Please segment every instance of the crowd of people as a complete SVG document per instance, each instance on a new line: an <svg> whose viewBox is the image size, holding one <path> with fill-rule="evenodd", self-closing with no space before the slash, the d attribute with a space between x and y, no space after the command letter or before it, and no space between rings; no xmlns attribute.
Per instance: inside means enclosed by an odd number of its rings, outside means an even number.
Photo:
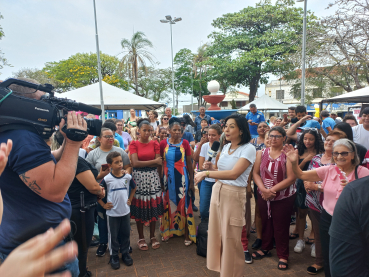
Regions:
<svg viewBox="0 0 369 277"><path fill-rule="evenodd" d="M193 119L188 114L181 118L173 116L169 107L159 119L156 110L148 111L147 117L139 118L134 109L130 109L130 116L127 120L106 119L98 136L89 135L82 141L74 141L68 138L62 130L64 120L49 141L45 141L35 133L28 130L13 130L0 133L0 185L4 207L0 206L0 214L3 218L0 227L0 276L32 276L68 270L73 277L88 277L87 251L93 239L94 225L98 226L98 247L95 254L101 257L110 251L110 264L113 269L120 268L119 254L125 266L131 266L134 262L131 256L130 221L135 220L138 234L137 251L157 250L163 241L169 243L173 237L182 237L185 248L196 242L196 227L194 214L199 208L194 204L196 187L199 192L200 220L208 224L207 267L223 276L244 276L244 264L271 256L274 248L279 260L277 266L279 270L288 270L290 242L297 240L293 252L302 253L307 244L311 244L311 255L316 260L305 270L312 275L324 270L326 276L369 276L369 266L366 254L369 248L368 193L365 187L369 180L369 109L363 109L361 123L348 114L341 122L331 113L322 110L320 119L309 116L304 106L291 107L285 117L273 119L268 123L255 105L250 105L250 111L246 116L235 114L219 121L206 114L205 107L200 107L198 116ZM80 114L71 111L67 116L68 128L86 130L86 122ZM14 264L27 258L22 253L36 256L25 264L29 272L18 275ZM253 194L255 198L255 218L251 220L250 201ZM312 224L310 236L304 237L308 215ZM256 232L257 240L249 245L248 236L249 232ZM144 226L149 228L150 238L144 238ZM42 247L38 246L42 240L51 242ZM290 233L290 224L295 224L295 229ZM36 97L41 97L43 93L37 90ZM20 91L20 95L27 95L27 91ZM220 145L219 150L213 150L215 145ZM155 234L159 224L160 234ZM65 218L74 223L70 226Z"/></svg>

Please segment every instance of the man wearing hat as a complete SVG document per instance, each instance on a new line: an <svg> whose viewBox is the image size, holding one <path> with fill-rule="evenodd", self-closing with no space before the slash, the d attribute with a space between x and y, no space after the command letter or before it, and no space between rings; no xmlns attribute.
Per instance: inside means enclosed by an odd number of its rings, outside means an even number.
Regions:
<svg viewBox="0 0 369 277"><path fill-rule="evenodd" d="M337 113L334 111L332 111L330 115L331 118L337 123L342 122L342 119L341 121L338 117L337 119Z"/></svg>

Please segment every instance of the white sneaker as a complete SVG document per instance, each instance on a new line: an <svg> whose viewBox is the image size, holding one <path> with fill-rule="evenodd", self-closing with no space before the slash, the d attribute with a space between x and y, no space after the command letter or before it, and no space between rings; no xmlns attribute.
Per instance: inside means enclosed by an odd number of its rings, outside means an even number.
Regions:
<svg viewBox="0 0 369 277"><path fill-rule="evenodd" d="M299 253L301 253L305 247L305 241L301 239L300 238L297 242L295 247L294 248L294 252Z"/></svg>
<svg viewBox="0 0 369 277"><path fill-rule="evenodd" d="M316 258L315 245L315 243L311 245L311 256L315 258Z"/></svg>

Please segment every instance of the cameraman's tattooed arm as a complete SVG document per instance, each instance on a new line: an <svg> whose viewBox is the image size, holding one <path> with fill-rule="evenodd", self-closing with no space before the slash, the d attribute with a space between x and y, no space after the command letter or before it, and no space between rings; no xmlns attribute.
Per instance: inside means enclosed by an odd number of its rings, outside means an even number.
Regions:
<svg viewBox="0 0 369 277"><path fill-rule="evenodd" d="M35 180L32 181L28 179L30 179L30 177L27 177L25 173L24 172L23 174L19 175L22 181L34 192L39 195L41 195L41 189L39 185L38 186Z"/></svg>

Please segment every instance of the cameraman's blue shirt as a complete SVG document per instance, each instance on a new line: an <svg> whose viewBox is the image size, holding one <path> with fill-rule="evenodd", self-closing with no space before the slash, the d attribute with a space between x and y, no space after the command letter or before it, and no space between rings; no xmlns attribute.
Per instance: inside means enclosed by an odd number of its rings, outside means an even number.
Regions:
<svg viewBox="0 0 369 277"><path fill-rule="evenodd" d="M29 239L48 230L50 227L55 228L65 218L70 218L71 212L71 204L67 194L61 203L52 202L43 198L34 192L20 179L19 175L50 161L57 162L51 152L49 147L41 137L34 133L26 130L12 130L0 133L0 143L5 142L10 138L13 142L13 148L9 156L8 163L3 173L0 177L0 187L3 200L4 208L2 221L0 227L0 253L8 254L15 248Z"/></svg>

